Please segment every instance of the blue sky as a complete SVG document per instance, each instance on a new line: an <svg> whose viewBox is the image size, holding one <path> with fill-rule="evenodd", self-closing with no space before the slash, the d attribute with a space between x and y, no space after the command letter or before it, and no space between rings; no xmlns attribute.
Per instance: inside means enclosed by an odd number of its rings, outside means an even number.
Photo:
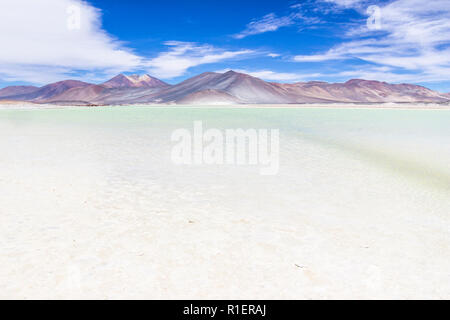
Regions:
<svg viewBox="0 0 450 320"><path fill-rule="evenodd" d="M6 50L0 51L0 87L15 84L42 84L70 78L100 83L118 73L147 73L173 84L205 71L222 71L230 69L245 72L269 81L290 82L317 80L340 82L355 78L371 79L396 83L404 82L421 84L436 90L450 92L450 8L448 0L366 0L210 1L190 1L48 0L1 0L0 9L0 36Z"/></svg>

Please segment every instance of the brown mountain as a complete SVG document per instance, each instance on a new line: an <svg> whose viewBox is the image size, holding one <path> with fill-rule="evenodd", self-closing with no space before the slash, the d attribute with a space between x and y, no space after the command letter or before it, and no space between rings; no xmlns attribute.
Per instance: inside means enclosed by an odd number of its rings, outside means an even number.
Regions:
<svg viewBox="0 0 450 320"><path fill-rule="evenodd" d="M0 90L0 98L2 98L20 95L27 94L37 91L40 88L33 86L10 86Z"/></svg>
<svg viewBox="0 0 450 320"><path fill-rule="evenodd" d="M62 81L47 85L36 90L30 93L22 94L17 95L8 97L8 99L13 100L19 100L37 102L41 102L45 101L66 91L73 88L81 87L85 87L91 84L75 80L65 80L67 81Z"/></svg>
<svg viewBox="0 0 450 320"><path fill-rule="evenodd" d="M137 75L127 76L121 74L104 83L99 85L91 85L82 87L78 87L67 90L58 95L53 96L45 101L48 103L58 103L64 101L69 101L74 103L89 104L116 104L127 103L131 100L147 95L152 94L166 88L170 87L170 85L160 80L148 75L141 76Z"/></svg>
<svg viewBox="0 0 450 320"><path fill-rule="evenodd" d="M89 86L76 87L72 88L61 93L53 96L43 102L48 103L53 103L55 104L63 102L83 105L86 104L92 104L94 100L108 89L100 85L87 85Z"/></svg>
<svg viewBox="0 0 450 320"><path fill-rule="evenodd" d="M363 80L359 79L355 79L342 83L313 82L290 84L276 84L287 90L292 98L295 102L314 102L314 100L341 102L439 102L443 102L449 100L444 95L421 86L406 84L389 84L385 82Z"/></svg>

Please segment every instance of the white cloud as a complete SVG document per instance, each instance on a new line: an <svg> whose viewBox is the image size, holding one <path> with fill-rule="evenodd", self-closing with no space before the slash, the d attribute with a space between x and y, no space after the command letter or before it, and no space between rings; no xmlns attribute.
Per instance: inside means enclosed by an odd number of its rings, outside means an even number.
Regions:
<svg viewBox="0 0 450 320"><path fill-rule="evenodd" d="M324 54L310 55L298 55L293 58L294 61L299 62L319 62L331 60L339 60L343 58L341 54L332 50L330 50Z"/></svg>
<svg viewBox="0 0 450 320"><path fill-rule="evenodd" d="M170 41L165 43L166 45L170 47L168 51L160 54L156 57L146 62L146 66L152 75L165 79L172 78L184 75L188 70L190 68L198 65L215 63L236 58L240 58L247 57L255 52L250 50L227 51L208 45L200 45L195 43L185 42Z"/></svg>
<svg viewBox="0 0 450 320"><path fill-rule="evenodd" d="M301 62L316 62L340 59L358 59L381 66L387 66L391 68L390 74L384 73L372 73L373 76L409 81L411 77L411 73L415 73L415 81L438 81L449 80L450 60L450 8L448 0L396 0L384 5L380 5L381 12L380 31L369 30L365 24L355 29L349 29L347 35L354 39L347 41L333 48L326 52L315 55L294 57L294 61ZM360 1L350 1L328 0L347 7L354 5L360 9ZM361 75L368 75L361 71Z"/></svg>
<svg viewBox="0 0 450 320"><path fill-rule="evenodd" d="M270 53L266 55L269 57L274 58L280 57L282 55L275 53Z"/></svg>
<svg viewBox="0 0 450 320"><path fill-rule="evenodd" d="M246 29L232 36L236 39L242 39L248 36L277 31L279 28L295 25L301 30L305 28L312 28L316 25L324 22L319 17L309 16L307 6L305 3L291 5L289 8L289 14L279 17L274 13L270 13L259 19L256 19L247 24ZM316 3L313 7L317 7Z"/></svg>
<svg viewBox="0 0 450 320"><path fill-rule="evenodd" d="M18 80L39 83L58 80L72 74L76 71L87 72L94 70L98 73L110 74L135 68L141 64L142 58L135 54L121 43L109 35L101 29L101 12L83 0L3 0L0 3L0 38L2 42L0 53L0 78L11 81Z"/></svg>
<svg viewBox="0 0 450 320"><path fill-rule="evenodd" d="M237 39L241 39L251 35L254 35L268 32L272 32L278 30L279 28L288 26L294 24L295 16L291 15L282 17L278 17L273 13L271 13L266 15L260 19L252 21L247 25L246 29L239 33L232 36Z"/></svg>

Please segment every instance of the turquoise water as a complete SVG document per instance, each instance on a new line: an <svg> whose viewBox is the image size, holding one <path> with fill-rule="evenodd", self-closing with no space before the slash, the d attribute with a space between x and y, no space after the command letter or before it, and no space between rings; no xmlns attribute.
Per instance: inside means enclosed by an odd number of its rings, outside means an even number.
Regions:
<svg viewBox="0 0 450 320"><path fill-rule="evenodd" d="M91 130L97 134L140 131L145 135L156 131L167 136L178 127L191 129L194 121L203 121L205 128L217 128L221 129L234 128L254 128L279 129L282 136L290 138L295 137L360 157L364 161L370 161L388 169L394 170L444 187L450 183L450 111L446 110L341 109L287 108L181 108L112 107L108 108L85 108L30 110L0 110L0 125L8 124L18 131L20 127L37 126L44 128L69 128Z"/></svg>

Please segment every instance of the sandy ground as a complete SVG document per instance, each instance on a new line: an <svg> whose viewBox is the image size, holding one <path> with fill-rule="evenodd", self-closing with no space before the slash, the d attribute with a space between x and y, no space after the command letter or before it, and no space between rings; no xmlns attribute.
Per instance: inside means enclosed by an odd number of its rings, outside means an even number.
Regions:
<svg viewBox="0 0 450 320"><path fill-rule="evenodd" d="M430 111L426 114L415 111L340 111L326 110L281 111L161 110L124 108L0 111L0 299L57 299L76 298L99 299L314 299L396 299L450 299L450 152L448 123L450 116L447 111ZM170 162L170 134L175 128L192 126L192 120L203 120L211 127L259 127L281 128L280 173L276 176L260 176L254 167L213 166L179 167Z"/></svg>

